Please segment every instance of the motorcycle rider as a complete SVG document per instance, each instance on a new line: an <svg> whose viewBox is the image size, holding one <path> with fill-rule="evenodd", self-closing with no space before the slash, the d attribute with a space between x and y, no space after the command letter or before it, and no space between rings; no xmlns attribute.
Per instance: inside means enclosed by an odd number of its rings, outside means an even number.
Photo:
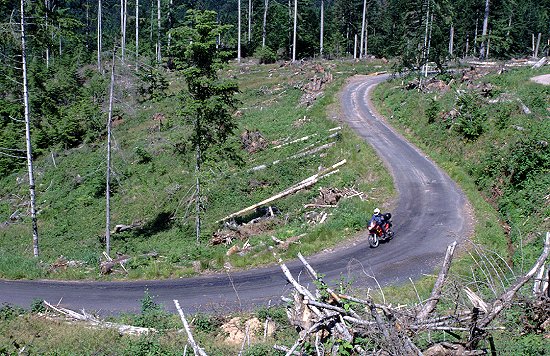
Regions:
<svg viewBox="0 0 550 356"><path fill-rule="evenodd" d="M386 231L384 227L385 223L384 225L385 220L384 215L382 215L379 208L375 208L374 210L374 214L373 214L369 224L374 221L382 230L384 235L386 232Z"/></svg>

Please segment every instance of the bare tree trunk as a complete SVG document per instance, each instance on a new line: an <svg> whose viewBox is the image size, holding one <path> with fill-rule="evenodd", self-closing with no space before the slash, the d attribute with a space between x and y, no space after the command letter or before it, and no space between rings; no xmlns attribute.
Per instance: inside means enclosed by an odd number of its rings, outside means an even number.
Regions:
<svg viewBox="0 0 550 356"><path fill-rule="evenodd" d="M135 56L136 64L135 66L136 72L139 68L139 0L136 0L135 9Z"/></svg>
<svg viewBox="0 0 550 356"><path fill-rule="evenodd" d="M60 25L58 25L59 41L59 55L61 58L62 52L62 39Z"/></svg>
<svg viewBox="0 0 550 356"><path fill-rule="evenodd" d="M535 48L534 55L535 58L538 58L539 45L540 45L541 38L541 34L539 31L538 36Z"/></svg>
<svg viewBox="0 0 550 356"><path fill-rule="evenodd" d="M266 40L266 29L267 15L269 3L269 0L264 0L264 13L263 17L262 36L262 48L266 47L265 46Z"/></svg>
<svg viewBox="0 0 550 356"><path fill-rule="evenodd" d="M150 38L149 38L151 45L153 42L153 33L154 15L154 0L151 0L151 4L150 9L151 9L150 26ZM155 50L156 52L156 49Z"/></svg>
<svg viewBox="0 0 550 356"><path fill-rule="evenodd" d="M113 50L110 84L109 105L107 125L107 152L106 185L106 189L105 193L106 197L106 228L105 232L106 244L106 252L109 257L110 253L110 186L111 164L111 134L112 120L114 83L115 77L114 77L116 58L116 45Z"/></svg>
<svg viewBox="0 0 550 356"><path fill-rule="evenodd" d="M433 26L433 18L434 16L432 11L430 22L430 26L428 39L428 43L426 53L426 58L425 73L425 77L427 77L428 73L428 64L430 51L431 43L431 38Z"/></svg>
<svg viewBox="0 0 550 356"><path fill-rule="evenodd" d="M89 10L90 6L89 4L89 0L86 0L85 9L86 7L86 16L85 14L86 19L85 38L85 46L88 51L89 48L89 39L90 21L90 17Z"/></svg>
<svg viewBox="0 0 550 356"><path fill-rule="evenodd" d="M122 17L121 22L121 38L122 36L121 43L121 60L124 64L125 56L126 32L127 18L127 0L121 0L121 7L122 11L121 13Z"/></svg>
<svg viewBox="0 0 550 356"><path fill-rule="evenodd" d="M489 59L489 47L491 47L491 31L489 31L489 36L487 38L487 52L485 56L486 59Z"/></svg>
<svg viewBox="0 0 550 356"><path fill-rule="evenodd" d="M168 18L168 38L167 43L168 51L170 51L171 43L171 34L169 30L172 29L173 26L172 21L173 13L172 15L173 5L173 0L170 0L169 2L169 6L168 13L169 11Z"/></svg>
<svg viewBox="0 0 550 356"><path fill-rule="evenodd" d="M429 21L429 10L430 4L429 0L427 2L426 19L425 36L424 41L424 45L422 53L422 59L424 67L424 71L425 71L425 67L427 67L427 47L428 41Z"/></svg>
<svg viewBox="0 0 550 356"><path fill-rule="evenodd" d="M248 42L251 42L252 37L252 30L251 32L252 25L252 21L253 11L252 0L249 0L248 9L248 39L247 37Z"/></svg>
<svg viewBox="0 0 550 356"><path fill-rule="evenodd" d="M241 0L238 0L238 27L237 25L238 34L237 39L238 37L237 59L238 63L242 62L241 61Z"/></svg>
<svg viewBox="0 0 550 356"><path fill-rule="evenodd" d="M367 18L365 25L365 51L364 53L365 59L368 54L368 20Z"/></svg>
<svg viewBox="0 0 550 356"><path fill-rule="evenodd" d="M363 51L364 35L365 31L366 11L366 0L364 0L363 3L362 22L361 34L360 39L360 43L359 58L363 58L364 53Z"/></svg>
<svg viewBox="0 0 550 356"><path fill-rule="evenodd" d="M487 58L486 48L487 46L486 40L487 42L488 23L490 7L490 0L486 0L485 7L483 26L482 33L482 39L480 51L480 59L482 60Z"/></svg>
<svg viewBox="0 0 550 356"><path fill-rule="evenodd" d="M469 36L467 34L465 49L464 56L465 58L468 54L469 50Z"/></svg>
<svg viewBox="0 0 550 356"><path fill-rule="evenodd" d="M296 45L297 25L297 0L294 0L294 19L293 36L292 61L295 62L296 60Z"/></svg>
<svg viewBox="0 0 550 356"><path fill-rule="evenodd" d="M98 5L97 26L97 61L98 71L101 72L101 62L102 40L102 1L98 0Z"/></svg>
<svg viewBox="0 0 550 356"><path fill-rule="evenodd" d="M321 0L320 19L320 55L321 57L323 56L324 42L323 44L324 38L324 0Z"/></svg>
<svg viewBox="0 0 550 356"><path fill-rule="evenodd" d="M195 198L196 204L195 203L196 211L196 242L199 243L201 227L200 208L201 194L200 183L200 179L199 174L200 176L201 156L201 152L198 144L196 147L196 165L195 169L196 181L196 194ZM195 125L199 125L197 121Z"/></svg>
<svg viewBox="0 0 550 356"><path fill-rule="evenodd" d="M354 36L354 41L353 58L356 59L357 59L357 37L358 37L356 33Z"/></svg>
<svg viewBox="0 0 550 356"><path fill-rule="evenodd" d="M451 25L450 30L449 51L450 58L451 57L453 56L454 38L454 27L455 26Z"/></svg>
<svg viewBox="0 0 550 356"><path fill-rule="evenodd" d="M476 18L476 23L474 37L474 47L473 54L475 57L476 53L478 33L478 18Z"/></svg>
<svg viewBox="0 0 550 356"><path fill-rule="evenodd" d="M39 257L39 239L36 212L36 206L35 185L33 167L32 148L30 126L30 115L29 98L26 59L26 42L25 23L24 0L21 0L20 6L21 18L20 24L21 34L22 60L23 88L24 109L25 121L26 142L27 160L27 164L29 180L30 204L33 235L33 251L34 257Z"/></svg>
<svg viewBox="0 0 550 356"><path fill-rule="evenodd" d="M50 5L49 0L45 0L45 20L46 32L49 28L48 23L48 13L50 9ZM50 60L50 46L49 41L46 45L46 50L45 54L46 58L46 68L49 68Z"/></svg>
<svg viewBox="0 0 550 356"><path fill-rule="evenodd" d="M157 63L161 63L161 38L160 34L161 24L161 0L157 0L157 38L156 53Z"/></svg>

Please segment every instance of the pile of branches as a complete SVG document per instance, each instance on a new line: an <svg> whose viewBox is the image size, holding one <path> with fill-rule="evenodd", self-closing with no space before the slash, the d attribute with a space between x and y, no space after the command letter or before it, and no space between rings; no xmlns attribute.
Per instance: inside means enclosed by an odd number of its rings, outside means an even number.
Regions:
<svg viewBox="0 0 550 356"><path fill-rule="evenodd" d="M304 208L315 208L336 207L338 202L343 198L359 197L363 201L367 199L367 197L365 193L358 191L354 187L349 188L345 187L340 189L333 187L320 187L319 190L319 196L314 199L313 203L304 205Z"/></svg>
<svg viewBox="0 0 550 356"><path fill-rule="evenodd" d="M528 281L535 277L534 302L545 313L537 313L537 322L539 327L544 323L548 324L550 315L547 272L545 265L550 249L550 232L546 236L543 252L530 271L519 277L499 294L492 302L487 302L474 291L478 287L494 284L496 281L479 281L463 286L454 285L446 291L445 287L452 259L456 246L456 242L449 246L442 267L429 298L415 305L395 306L376 303L370 295L360 298L336 292L331 289L301 255L298 256L314 281L317 290L312 291L301 284L293 277L286 265L280 262L281 267L287 279L294 287L293 299L288 299L289 305L287 312L290 322L300 331L298 340L290 347L275 345L276 349L286 352L286 355L300 355L304 352L319 355L336 355L344 353L362 355L429 355L477 355L491 353L496 355L497 351L493 341L492 332L503 329L496 321L501 312L512 305L516 294ZM427 349L422 351L415 341L419 335L428 335L433 331L444 332L451 336L452 342L448 341L433 344ZM454 306L446 310L437 310L437 305L442 299Z"/></svg>

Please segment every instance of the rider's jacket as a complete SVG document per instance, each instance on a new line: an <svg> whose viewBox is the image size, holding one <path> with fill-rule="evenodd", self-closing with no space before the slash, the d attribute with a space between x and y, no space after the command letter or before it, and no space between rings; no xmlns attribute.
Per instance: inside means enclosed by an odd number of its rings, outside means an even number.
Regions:
<svg viewBox="0 0 550 356"><path fill-rule="evenodd" d="M374 221L379 225L383 225L384 219L384 218L382 214L374 214L371 219L369 223Z"/></svg>

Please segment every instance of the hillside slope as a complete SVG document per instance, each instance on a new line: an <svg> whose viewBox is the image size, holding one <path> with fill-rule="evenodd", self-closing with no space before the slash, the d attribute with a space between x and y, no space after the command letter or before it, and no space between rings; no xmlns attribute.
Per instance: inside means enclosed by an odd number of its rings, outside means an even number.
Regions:
<svg viewBox="0 0 550 356"><path fill-rule="evenodd" d="M276 245L271 236L282 241L300 236L302 253L311 253L335 244L366 225L366 211L389 199L393 190L391 180L380 162L365 162L374 152L346 129L338 129L338 113L331 109L335 94L347 76L358 71L369 72L368 66L334 62L260 66L251 64L230 67L221 75L235 77L239 82L241 106L236 114L239 129L229 143L239 154L237 158L206 162L203 172L203 228L200 244L195 243L193 206L194 170L193 153L189 151L187 140L189 129L178 116L180 104L179 93L184 84L175 73L155 73L156 81L169 83L165 89L151 89L128 69L123 69L117 82L114 126L112 225L132 225L134 229L113 235L112 250L116 255L127 255L133 257L116 278L162 278L196 274L209 270L218 270L228 263L235 267L249 267L274 261L269 246ZM105 136L71 149L62 147L42 154L36 162L41 256L39 261L32 259L29 221L26 210L27 198L26 176L23 169L2 179L0 186L0 235L0 278L100 278L99 263L103 258L105 219ZM348 160L338 173L325 178L313 187L274 202L278 215L237 232L223 230L219 235L232 233L232 244L211 244L212 235L222 226L216 221L229 214L267 198L343 159ZM357 197L341 200L336 208L303 208L306 203L314 203L320 186L335 188L348 188L365 193L365 202ZM226 252L231 245L242 247L247 240L250 247L244 253L227 256ZM246 131L259 134L251 146L243 135ZM280 249L281 256L295 256L295 243L286 250ZM256 216L250 215L240 222L245 222ZM317 224L326 213L324 224Z"/></svg>

